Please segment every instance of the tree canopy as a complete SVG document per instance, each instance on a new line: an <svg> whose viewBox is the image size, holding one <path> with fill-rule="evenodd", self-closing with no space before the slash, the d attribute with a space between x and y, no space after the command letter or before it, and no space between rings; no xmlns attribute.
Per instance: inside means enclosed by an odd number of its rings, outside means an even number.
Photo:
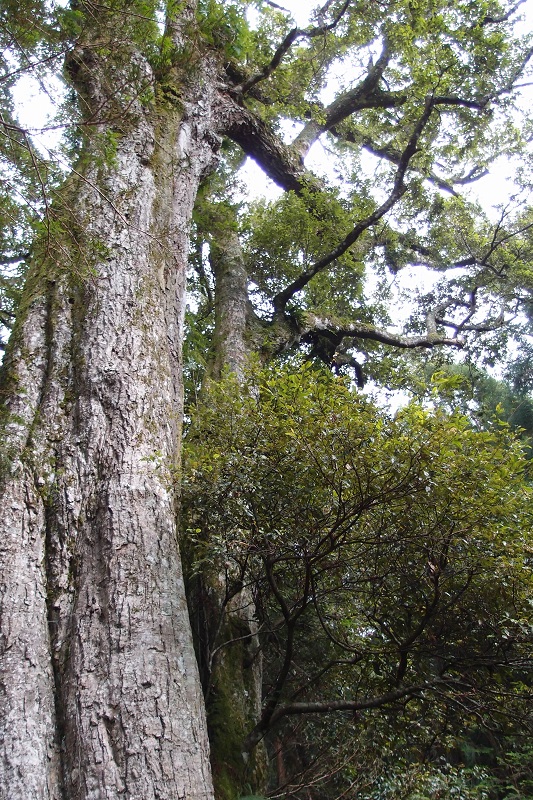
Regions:
<svg viewBox="0 0 533 800"><path fill-rule="evenodd" d="M480 347L479 341L503 344L511 332L519 337L530 305L530 216L520 187L529 188L528 122L521 92L530 72L531 40L517 24L522 5L434 2L328 3L311 14L309 26L299 29L283 9L271 3L215 2L198 3L196 44L179 46L154 23L158 4L73 4L71 9L32 3L30 8L5 6L2 30L5 65L2 152L6 181L4 185L4 264L25 257L24 221L36 224L44 216L48 236L54 236L54 210L48 199L57 171L55 158L45 158L32 144L29 132L17 125L9 95L21 73L37 71L44 90L47 76L61 71L63 56L83 40L89 24L98 19L100 39L94 44L101 56L130 39L140 44L164 93L172 83L172 71L194 63L195 49L209 48L220 61L220 98L228 121L219 172L206 182L196 213L199 254L202 241L215 242L220 225L239 228L254 309L270 332L270 349L283 350L301 343L318 358L356 369L360 383L359 358L369 362L366 372L379 378L384 348ZM75 153L83 136L100 137L101 159L112 159L122 125L111 107L101 107L88 118L67 99L55 123L64 126ZM493 198L499 214L492 221L466 191L501 155L521 156L513 197ZM407 266L424 266L435 276L426 292L420 287L402 333L390 329L395 320L387 301L387 285ZM245 152L287 193L279 200L244 209L233 176ZM198 300L209 305L214 292L202 256L192 263L198 274ZM155 87L130 76L132 86L147 102ZM9 280L2 301L4 325L13 314ZM314 173L305 162L313 144L322 148ZM208 213L205 204L218 207L217 213Z"/></svg>

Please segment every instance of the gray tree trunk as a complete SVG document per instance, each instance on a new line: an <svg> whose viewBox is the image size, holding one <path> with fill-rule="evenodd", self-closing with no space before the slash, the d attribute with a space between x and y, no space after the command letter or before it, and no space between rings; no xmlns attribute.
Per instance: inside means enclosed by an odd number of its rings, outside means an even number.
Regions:
<svg viewBox="0 0 533 800"><path fill-rule="evenodd" d="M182 579L176 530L173 470L178 460L182 402L181 349L189 226L198 183L213 163L213 70L197 71L176 106L166 100L154 109L129 100L121 121L117 155L107 165L88 149L78 175L70 178L61 199L71 236L36 260L21 315L4 364L5 426L3 446L0 551L0 795L3 800L192 800L212 797L206 727ZM69 68L89 110L105 104L121 76L98 63L92 51L74 52ZM146 63L131 57L144 82L152 80Z"/></svg>
<svg viewBox="0 0 533 800"><path fill-rule="evenodd" d="M215 280L215 316L213 377L220 378L225 368L234 373L242 380L244 376L244 371L251 353L248 328L248 324L252 311L248 296L248 277L244 263L240 241L235 229L218 231L210 249L210 262Z"/></svg>

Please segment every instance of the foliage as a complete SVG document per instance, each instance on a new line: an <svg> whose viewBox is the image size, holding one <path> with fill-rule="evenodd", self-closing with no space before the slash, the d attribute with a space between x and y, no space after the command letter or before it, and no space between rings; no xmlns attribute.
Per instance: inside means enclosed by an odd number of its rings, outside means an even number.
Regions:
<svg viewBox="0 0 533 800"><path fill-rule="evenodd" d="M531 440L533 433L533 401L529 392L523 389L521 382L512 383L506 380L493 377L490 373L470 362L456 363L433 358L428 360L423 364L418 363L410 365L415 374L411 382L405 377L403 385L420 401L445 408L459 410L470 419L473 426L488 429L498 428L504 422L523 440L527 457L531 458ZM521 368L516 364L510 367L510 376Z"/></svg>
<svg viewBox="0 0 533 800"><path fill-rule="evenodd" d="M197 567L216 556L225 567L228 592L233 582L253 586L261 627L267 674L265 708L274 703L267 730L314 702L343 701L354 715L343 723L355 737L373 719L373 703L400 744L405 727L411 728L410 747L420 746L431 730L442 741L472 718L487 726L516 713L529 694L521 682L531 668L530 559L531 496L524 479L526 467L520 448L506 428L489 432L473 430L467 417L411 404L392 418L339 380L305 369L295 374L257 373L242 392L231 377L209 389L186 439L182 482L185 534L196 542Z"/></svg>
<svg viewBox="0 0 533 800"><path fill-rule="evenodd" d="M353 211L332 192L309 201L305 193L300 197L291 192L270 204L263 201L256 202L243 222L244 228L248 232L245 253L249 275L256 285L263 300L270 298L283 289L287 282L293 280L322 256L328 253L350 230ZM361 301L363 265L357 251L350 251L339 258L334 275L318 276L297 301L300 308L310 308L319 313L353 315L353 308Z"/></svg>
<svg viewBox="0 0 533 800"><path fill-rule="evenodd" d="M212 46L222 49L227 57L239 60L247 55L249 44L249 29L246 21L245 12L247 4L241 0L221 3L216 0L199 0L197 11L201 33L207 43Z"/></svg>

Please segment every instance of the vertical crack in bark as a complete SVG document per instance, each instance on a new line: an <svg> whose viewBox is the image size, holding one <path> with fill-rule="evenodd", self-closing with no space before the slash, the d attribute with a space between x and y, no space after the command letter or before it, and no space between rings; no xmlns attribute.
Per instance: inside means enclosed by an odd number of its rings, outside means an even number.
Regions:
<svg viewBox="0 0 533 800"><path fill-rule="evenodd" d="M55 582L53 576L52 560L51 553L54 547L53 540L52 523L50 509L45 505L45 557L44 561L46 574L46 600L47 616L50 644L50 656L54 688L55 728L54 735L61 762L59 773L59 784L58 788L61 800L69 800L65 792L63 769L61 754L64 747L65 732L64 721L64 712L62 700L58 646L59 613L55 603Z"/></svg>

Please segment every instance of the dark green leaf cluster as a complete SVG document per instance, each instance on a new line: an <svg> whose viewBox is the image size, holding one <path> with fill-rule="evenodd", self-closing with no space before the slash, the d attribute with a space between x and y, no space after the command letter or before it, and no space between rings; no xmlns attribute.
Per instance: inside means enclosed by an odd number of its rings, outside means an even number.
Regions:
<svg viewBox="0 0 533 800"><path fill-rule="evenodd" d="M250 33L245 14L246 8L249 4L240 0L232 2L217 2L217 0L200 0L197 7L197 12L201 34L204 40L208 45L224 52L227 58L239 61L247 57L250 44Z"/></svg>
<svg viewBox="0 0 533 800"><path fill-rule="evenodd" d="M412 760L381 792L390 798L416 774L419 787L442 784L442 791L462 786L466 797L481 798L481 777L448 768L420 767L420 753L430 740L441 754L469 720L492 727L520 712L529 690L522 682L531 676L531 550L527 532L531 526L531 494L524 480L525 464L521 450L506 428L490 432L474 430L467 417L438 409L429 412L414 402L392 418L338 380L307 368L297 373L257 373L242 390L231 376L208 389L186 439L183 471L184 535L196 545L197 569L217 561L254 591L267 671L265 704L274 696L278 735L299 742L308 761L307 768L298 755L286 756L295 774L310 769L315 757L324 769L325 748L361 771L361 787L375 765L409 746ZM324 722L315 716L306 724L290 714L291 703L361 702L361 709ZM364 739L368 726L373 730L373 758ZM385 698L405 686L405 698ZM381 709L378 715L364 705L367 700ZM345 787L351 769L341 771Z"/></svg>
<svg viewBox="0 0 533 800"><path fill-rule="evenodd" d="M392 418L340 381L307 368L295 374L257 374L243 391L231 377L210 388L187 436L183 469L184 535L195 543L197 564L218 562L253 590L260 623L267 677L264 706L275 709L264 726L293 726L308 704L344 703L349 715L341 716L342 740L352 736L351 758L356 758L359 736L374 719L377 707L391 748L406 741L400 732L407 727L414 750L426 743L431 729L442 743L469 720L489 725L520 712L531 676L531 550L527 535L531 527L531 494L525 482L525 464L521 450L505 427L498 431L475 431L466 417L411 404Z"/></svg>

